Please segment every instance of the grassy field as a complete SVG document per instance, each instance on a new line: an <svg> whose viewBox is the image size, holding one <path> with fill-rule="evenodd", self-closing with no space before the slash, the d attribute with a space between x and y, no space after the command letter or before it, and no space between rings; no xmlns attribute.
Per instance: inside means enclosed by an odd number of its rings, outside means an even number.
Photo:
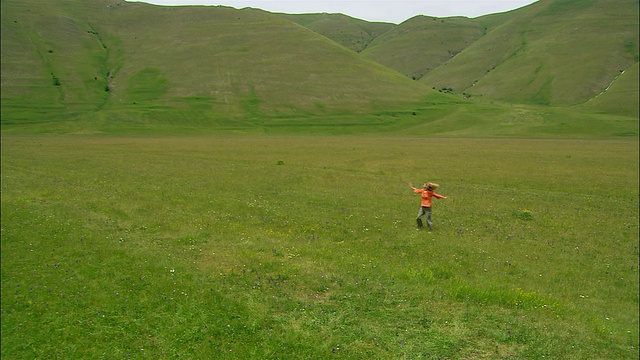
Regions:
<svg viewBox="0 0 640 360"><path fill-rule="evenodd" d="M2 139L2 357L8 359L55 358L185 358L355 358L497 359L638 359L638 138L610 140L450 139L403 137L321 137L299 136L241 137L61 137L4 135ZM450 198L434 202L434 231L415 230L419 199L406 184L428 181L440 183L440 192Z"/></svg>
<svg viewBox="0 0 640 360"><path fill-rule="evenodd" d="M624 116L600 112L589 105L568 108L535 106L494 102L474 102L456 98L446 94L434 93L406 108L381 109L367 114L362 114L346 111L319 116L311 113L294 115L281 114L268 116L255 109L255 117L225 117L210 111L207 99L186 99L182 102L164 106L142 105L136 108L125 106L107 111L78 113L73 116L54 117L43 114L29 121L3 119L1 133L5 136L38 135L50 135L141 136L193 136L300 135L407 136L470 138L567 138L582 139L618 138L638 139L639 127L638 117Z"/></svg>

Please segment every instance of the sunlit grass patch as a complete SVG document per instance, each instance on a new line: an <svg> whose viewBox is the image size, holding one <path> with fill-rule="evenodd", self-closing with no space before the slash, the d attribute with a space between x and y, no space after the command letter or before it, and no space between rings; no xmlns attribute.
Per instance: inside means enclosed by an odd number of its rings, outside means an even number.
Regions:
<svg viewBox="0 0 640 360"><path fill-rule="evenodd" d="M519 288L513 289L507 289L496 287L487 289L483 289L463 284L452 286L451 293L452 297L460 301L470 301L478 303L482 305L497 305L512 308L533 309L549 307L555 309L561 306L559 303L549 297L533 291L525 291Z"/></svg>

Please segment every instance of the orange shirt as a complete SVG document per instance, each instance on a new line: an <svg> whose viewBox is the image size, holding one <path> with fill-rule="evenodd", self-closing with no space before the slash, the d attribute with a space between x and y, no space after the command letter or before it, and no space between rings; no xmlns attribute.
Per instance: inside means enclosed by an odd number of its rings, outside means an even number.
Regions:
<svg viewBox="0 0 640 360"><path fill-rule="evenodd" d="M443 196L434 192L435 191L429 190L419 189L415 189L414 192L418 194L421 194L422 200L421 202L421 206L426 207L431 207L432 205L432 197L437 197L435 198L439 199L443 198Z"/></svg>

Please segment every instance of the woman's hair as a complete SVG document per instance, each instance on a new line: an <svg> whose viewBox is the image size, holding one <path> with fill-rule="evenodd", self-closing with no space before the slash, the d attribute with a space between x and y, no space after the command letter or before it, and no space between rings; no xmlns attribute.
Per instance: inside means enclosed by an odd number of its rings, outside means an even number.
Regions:
<svg viewBox="0 0 640 360"><path fill-rule="evenodd" d="M439 185L435 183L428 182L426 183L427 185L427 190L434 190L438 188L439 186Z"/></svg>

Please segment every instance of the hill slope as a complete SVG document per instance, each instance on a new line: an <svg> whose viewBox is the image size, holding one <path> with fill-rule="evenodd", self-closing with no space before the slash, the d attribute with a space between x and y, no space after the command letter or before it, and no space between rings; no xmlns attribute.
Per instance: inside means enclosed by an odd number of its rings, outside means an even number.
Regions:
<svg viewBox="0 0 640 360"><path fill-rule="evenodd" d="M79 17L74 15L76 4L68 1L53 2L39 1L2 1L2 99L3 121L17 111L22 111L27 117L38 109L49 114L65 111L66 106L80 111L86 107L95 108L103 105L107 98L107 62L109 51L94 30L94 25L84 16ZM83 13L102 11L92 2L82 5Z"/></svg>
<svg viewBox="0 0 640 360"><path fill-rule="evenodd" d="M404 22L393 29L378 37L363 51L364 55L378 62L396 70L413 79L418 79L447 61L480 38L484 35L484 30L481 25L472 19L460 17L441 19L423 16L418 16Z"/></svg>
<svg viewBox="0 0 640 360"><path fill-rule="evenodd" d="M354 133L373 124L404 133L436 133L430 124L439 124L439 134L497 136L508 134L526 136L532 127L507 121L497 122L496 112L504 119L522 118L503 102L525 104L536 121L536 128L557 122L565 113L548 107L589 103L569 108L578 114L570 116L574 136L600 136L604 133L581 124L582 112L595 114L606 134L637 134L638 100L638 71L638 12L637 1L587 0L543 0L515 11L473 19L416 17L398 25L367 22L338 14L296 15L271 14L262 10L204 6L166 7L106 0L80 1L8 0L2 3L2 125L77 121L72 127L42 127L39 132L71 132L98 129L105 132L156 131L161 123L169 133L188 127L192 130L308 126L335 124L337 129ZM609 122L610 118L600 114L625 116L624 126ZM445 89L458 97L439 94L431 89ZM459 94L483 104L479 107L460 98ZM535 134L551 134L554 126ZM534 106L543 106L546 110L538 112Z"/></svg>
<svg viewBox="0 0 640 360"><path fill-rule="evenodd" d="M325 13L321 14L279 14L286 19L295 22L336 42L354 51L359 52L363 51L372 41L388 31L396 27L396 25L390 23L376 22L370 22L354 18L341 14L332 14Z"/></svg>
<svg viewBox="0 0 640 360"><path fill-rule="evenodd" d="M584 104L584 107L590 109L602 112L608 114L638 114L638 104L640 101L638 85L639 73L639 64L637 62L612 82L611 86L595 97Z"/></svg>
<svg viewBox="0 0 640 360"><path fill-rule="evenodd" d="M362 54L413 79L417 79L432 88L478 98L520 103L564 106L583 103L604 91L618 75L638 61L638 2L633 0L616 1L608 0L542 0L513 11L470 19L462 17L440 18L417 16L393 27L370 42ZM601 110L629 116L638 116L638 104L635 97L616 93L619 98L607 97L617 106L607 106L600 100ZM336 41L343 42L344 32L317 31L312 25L307 27ZM338 25L341 19L332 14L323 14L324 19L334 16L332 22Z"/></svg>
<svg viewBox="0 0 640 360"><path fill-rule="evenodd" d="M299 25L263 11L250 9L240 10L222 7L162 7L139 3L111 3L107 1L68 0L54 3L40 0L18 1L2 1L2 88L3 122L13 117L30 117L35 108L49 114L52 107L59 108L61 112L95 110L120 110L151 103L164 106L195 106L219 115L256 117L260 114L330 113L344 111L357 112L412 102L429 93L425 86L413 82L394 71L349 50ZM34 97L34 93L46 95Z"/></svg>
<svg viewBox="0 0 640 360"><path fill-rule="evenodd" d="M620 73L638 61L638 2L634 0L542 0L510 14L501 14L478 19L479 22L493 21L499 16L502 23L449 61L425 75L420 82L439 88L449 88L475 96L506 101L547 105L570 105L584 102L602 92Z"/></svg>

